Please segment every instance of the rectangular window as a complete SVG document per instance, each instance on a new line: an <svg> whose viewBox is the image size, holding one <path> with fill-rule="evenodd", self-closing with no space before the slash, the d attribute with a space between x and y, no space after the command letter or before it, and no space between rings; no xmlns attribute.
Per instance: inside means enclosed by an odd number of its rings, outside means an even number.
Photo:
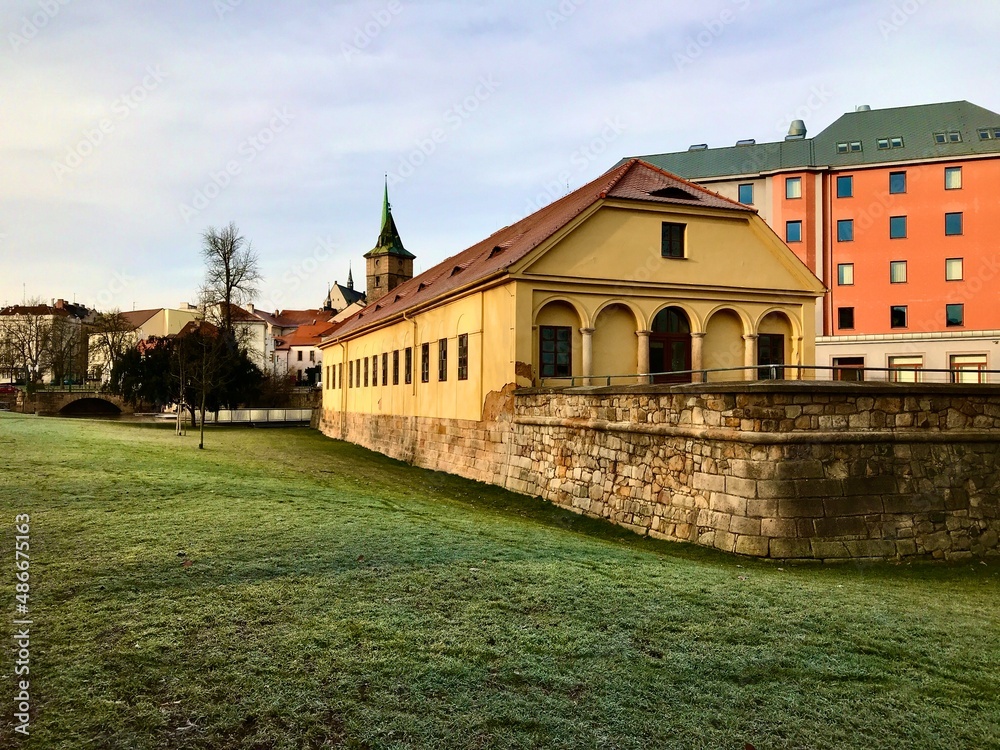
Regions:
<svg viewBox="0 0 1000 750"><path fill-rule="evenodd" d="M394 350L393 353L392 369L393 375L393 385L399 385L399 362L400 364L399 350Z"/></svg>
<svg viewBox="0 0 1000 750"><path fill-rule="evenodd" d="M945 189L948 190L961 189L962 185L962 167L946 167L944 171L945 181Z"/></svg>
<svg viewBox="0 0 1000 750"><path fill-rule="evenodd" d="M343 362L337 364L337 379L339 384L339 388L343 390Z"/></svg>
<svg viewBox="0 0 1000 750"><path fill-rule="evenodd" d="M851 141L849 144L849 148L851 152L862 152L862 145L861 141Z"/></svg>
<svg viewBox="0 0 1000 750"><path fill-rule="evenodd" d="M439 346L438 353L438 380L443 382L447 380L447 362L448 354L447 339L443 338L438 341Z"/></svg>
<svg viewBox="0 0 1000 750"><path fill-rule="evenodd" d="M753 184L740 184L738 187L738 199L740 203L751 205L754 203L753 191Z"/></svg>
<svg viewBox="0 0 1000 750"><path fill-rule="evenodd" d="M889 194L900 194L906 192L906 172L889 172Z"/></svg>
<svg viewBox="0 0 1000 750"><path fill-rule="evenodd" d="M959 354L950 356L950 368L952 372L951 378L953 383L986 383L984 371L987 367L987 356L983 354Z"/></svg>
<svg viewBox="0 0 1000 750"><path fill-rule="evenodd" d="M661 247L661 256L667 258L684 258L684 244L685 224L667 222L663 222L662 226Z"/></svg>
<svg viewBox="0 0 1000 750"><path fill-rule="evenodd" d="M864 381L864 373L865 357L838 357L833 359L834 370L833 375L834 380L841 381L856 382L860 382Z"/></svg>
<svg viewBox="0 0 1000 750"><path fill-rule="evenodd" d="M355 362L355 385L360 388L362 384L361 381L361 360L357 359Z"/></svg>
<svg viewBox="0 0 1000 750"><path fill-rule="evenodd" d="M458 380L468 380L468 334L461 334L458 338Z"/></svg>
<svg viewBox="0 0 1000 750"><path fill-rule="evenodd" d="M303 353L300 349L297 353L297 361L303 361Z"/></svg>
<svg viewBox="0 0 1000 750"><path fill-rule="evenodd" d="M923 368L923 356L916 356L909 355L905 356L890 356L888 359L888 366L890 370L890 380L893 382L907 382L914 383L922 381L920 370Z"/></svg>
<svg viewBox="0 0 1000 750"><path fill-rule="evenodd" d="M878 138L877 141L877 147L879 150L888 149L890 146L890 142L888 138Z"/></svg>
<svg viewBox="0 0 1000 750"><path fill-rule="evenodd" d="M945 235L950 236L963 235L963 212L957 212L955 213L945 213Z"/></svg>
<svg viewBox="0 0 1000 750"><path fill-rule="evenodd" d="M379 382L378 370L378 355L372 355L372 387L378 386Z"/></svg>
<svg viewBox="0 0 1000 750"><path fill-rule="evenodd" d="M383 385L388 385L388 353L382 353L382 374L381 381Z"/></svg>
<svg viewBox="0 0 1000 750"><path fill-rule="evenodd" d="M947 141L947 137L946 133L942 132L937 132L939 133L934 133L934 139L935 143L940 144L945 144Z"/></svg>
<svg viewBox="0 0 1000 750"><path fill-rule="evenodd" d="M907 261L890 261L890 282L895 284L906 283L907 279Z"/></svg>
<svg viewBox="0 0 1000 750"><path fill-rule="evenodd" d="M567 377L571 375L572 365L572 328L568 326L539 326L540 352L540 373L542 378L553 377Z"/></svg>
<svg viewBox="0 0 1000 750"><path fill-rule="evenodd" d="M855 325L854 320L854 307L838 307L838 328L844 330L853 330Z"/></svg>
<svg viewBox="0 0 1000 750"><path fill-rule="evenodd" d="M404 351L404 380L405 384L412 384L412 358L412 347L407 347Z"/></svg>
<svg viewBox="0 0 1000 750"><path fill-rule="evenodd" d="M326 368L326 376L324 384L325 389L329 390L331 387L331 382L330 373L331 367L328 365Z"/></svg>
<svg viewBox="0 0 1000 750"><path fill-rule="evenodd" d="M853 176L849 175L844 176L838 176L836 184L837 194L837 198L846 198L853 197Z"/></svg>
<svg viewBox="0 0 1000 750"><path fill-rule="evenodd" d="M429 343L423 343L421 346L421 382L425 383L429 383L429 361L430 357L429 348Z"/></svg>
<svg viewBox="0 0 1000 750"><path fill-rule="evenodd" d="M845 263L843 264L838 264L838 284L844 286L854 285L854 263Z"/></svg>
<svg viewBox="0 0 1000 750"><path fill-rule="evenodd" d="M946 304L946 327L957 327L964 326L964 304Z"/></svg>
<svg viewBox="0 0 1000 750"><path fill-rule="evenodd" d="M952 281L963 280L964 276L964 263L963 258L950 258L945 260L946 281Z"/></svg>
<svg viewBox="0 0 1000 750"><path fill-rule="evenodd" d="M891 328L907 328L907 306L890 306L890 324Z"/></svg>
<svg viewBox="0 0 1000 750"><path fill-rule="evenodd" d="M353 388L355 379L354 374L354 365L353 361L349 361L349 388Z"/></svg>
<svg viewBox="0 0 1000 750"><path fill-rule="evenodd" d="M837 153L846 153L849 151L848 142L839 142L836 147L837 149Z"/></svg>
<svg viewBox="0 0 1000 750"><path fill-rule="evenodd" d="M801 177L791 177L786 179L785 183L786 191L786 199L797 199L801 198L802 192Z"/></svg>
<svg viewBox="0 0 1000 750"><path fill-rule="evenodd" d="M786 242L790 243L795 242L802 242L802 221L788 221L786 224Z"/></svg>
<svg viewBox="0 0 1000 750"><path fill-rule="evenodd" d="M852 219L837 220L837 242L849 242L854 240L854 225Z"/></svg>
<svg viewBox="0 0 1000 750"><path fill-rule="evenodd" d="M364 375L364 387L368 387L369 383L369 360L366 356L363 361Z"/></svg>
<svg viewBox="0 0 1000 750"><path fill-rule="evenodd" d="M889 223L890 238L893 239L906 238L907 234L907 216L895 216L890 218Z"/></svg>
<svg viewBox="0 0 1000 750"><path fill-rule="evenodd" d="M988 128L984 128L978 130L980 140L989 140L993 138L993 131Z"/></svg>
<svg viewBox="0 0 1000 750"><path fill-rule="evenodd" d="M315 352L316 351L312 350L309 353L309 361L311 362L315 362Z"/></svg>

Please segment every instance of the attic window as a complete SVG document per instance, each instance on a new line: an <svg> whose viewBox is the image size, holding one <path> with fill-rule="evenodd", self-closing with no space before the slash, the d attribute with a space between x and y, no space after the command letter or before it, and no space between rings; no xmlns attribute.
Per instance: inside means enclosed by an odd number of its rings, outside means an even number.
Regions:
<svg viewBox="0 0 1000 750"><path fill-rule="evenodd" d="M978 130L980 140L1000 139L1000 128L983 128Z"/></svg>
<svg viewBox="0 0 1000 750"><path fill-rule="evenodd" d="M381 303L379 303L375 305L374 310L377 311L381 309L382 307Z"/></svg>
<svg viewBox="0 0 1000 750"><path fill-rule="evenodd" d="M699 197L688 192L680 188L671 185L670 187L662 188L647 193L653 197L684 200L699 200Z"/></svg>
<svg viewBox="0 0 1000 750"><path fill-rule="evenodd" d="M418 292L424 289L429 285L425 282L421 282L418 286Z"/></svg>
<svg viewBox="0 0 1000 750"><path fill-rule="evenodd" d="M493 258L504 252L505 248L497 244L491 251L488 258Z"/></svg>
<svg viewBox="0 0 1000 750"><path fill-rule="evenodd" d="M904 146L902 137L892 137L888 138L881 138L877 139L877 149L882 150L900 148Z"/></svg>
<svg viewBox="0 0 1000 750"><path fill-rule="evenodd" d="M398 302L402 297L403 295L397 293L394 297L394 302Z"/></svg>
<svg viewBox="0 0 1000 750"><path fill-rule="evenodd" d="M954 143L958 143L962 141L962 137L960 131L949 131L945 132L938 132L934 134L935 143L940 144L944 144L949 142Z"/></svg>
<svg viewBox="0 0 1000 750"><path fill-rule="evenodd" d="M839 142L837 145L837 153L860 152L862 151L862 145L861 141L851 141L847 142Z"/></svg>

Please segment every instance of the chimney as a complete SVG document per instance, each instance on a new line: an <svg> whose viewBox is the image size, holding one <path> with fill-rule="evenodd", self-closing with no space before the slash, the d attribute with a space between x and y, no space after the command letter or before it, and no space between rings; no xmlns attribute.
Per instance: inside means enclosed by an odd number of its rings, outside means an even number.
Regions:
<svg viewBox="0 0 1000 750"><path fill-rule="evenodd" d="M785 140L800 140L805 138L807 130L803 120L797 119L792 121L789 128L788 133L785 138Z"/></svg>
<svg viewBox="0 0 1000 750"><path fill-rule="evenodd" d="M255 311L255 306L253 303L249 303L248 306L248 310L252 315Z"/></svg>

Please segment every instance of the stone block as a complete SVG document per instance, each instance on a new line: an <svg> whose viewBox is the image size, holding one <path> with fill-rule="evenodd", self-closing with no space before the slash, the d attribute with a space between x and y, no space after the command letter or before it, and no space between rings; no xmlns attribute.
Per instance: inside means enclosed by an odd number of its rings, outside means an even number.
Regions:
<svg viewBox="0 0 1000 750"><path fill-rule="evenodd" d="M823 517L824 513L823 501L818 499L797 498L795 499L783 499L779 500L779 517L786 518Z"/></svg>
<svg viewBox="0 0 1000 750"><path fill-rule="evenodd" d="M843 481L839 479L802 479L794 481L796 494L799 497L815 497L819 498L838 497L844 495Z"/></svg>
<svg viewBox="0 0 1000 750"><path fill-rule="evenodd" d="M808 459L804 460L790 460L780 461L776 467L776 476L780 479L807 479L814 478L819 479L825 477L823 463L817 460Z"/></svg>
<svg viewBox="0 0 1000 750"><path fill-rule="evenodd" d="M729 531L737 534L744 535L761 536L761 520L759 519L736 515L731 517L729 525Z"/></svg>
<svg viewBox="0 0 1000 750"><path fill-rule="evenodd" d="M897 547L895 542L887 540L855 540L844 542L852 557L861 558L888 558L897 556Z"/></svg>
<svg viewBox="0 0 1000 750"><path fill-rule="evenodd" d="M769 547L769 556L776 559L793 559L812 558L813 554L812 547L809 541L804 539L781 539L775 538L770 540Z"/></svg>
<svg viewBox="0 0 1000 750"><path fill-rule="evenodd" d="M817 536L834 538L853 537L865 537L869 534L864 518L856 517L839 517L815 519L814 526Z"/></svg>
<svg viewBox="0 0 1000 750"><path fill-rule="evenodd" d="M896 548L896 555L900 557L916 555L917 553L917 549L915 541L911 539L902 539L900 540L896 540L895 544Z"/></svg>
<svg viewBox="0 0 1000 750"><path fill-rule="evenodd" d="M894 476L885 474L861 477L849 477L843 480L844 495L852 495L894 494L897 490L896 480Z"/></svg>
<svg viewBox="0 0 1000 750"><path fill-rule="evenodd" d="M762 536L773 537L784 537L793 538L797 536L797 529L798 523L794 520L775 518L765 518L760 520L760 532Z"/></svg>
<svg viewBox="0 0 1000 750"><path fill-rule="evenodd" d="M844 542L834 541L811 540L811 545L813 557L821 559L848 559L851 555Z"/></svg>
<svg viewBox="0 0 1000 750"><path fill-rule="evenodd" d="M754 498L747 500L747 508L746 515L752 517L773 517L778 515L778 499L768 499Z"/></svg>
<svg viewBox="0 0 1000 750"><path fill-rule="evenodd" d="M730 552L734 552L737 536L729 532L720 532L722 531L716 533L713 544L714 547L723 551Z"/></svg>
<svg viewBox="0 0 1000 750"><path fill-rule="evenodd" d="M881 496L874 496L859 496L828 498L824 501L825 514L829 517L844 516L853 516L873 514L881 514L884 509Z"/></svg>
<svg viewBox="0 0 1000 750"><path fill-rule="evenodd" d="M918 541L925 550L933 552L938 550L945 551L951 549L952 545L952 539L947 531L940 531L921 536Z"/></svg>
<svg viewBox="0 0 1000 750"><path fill-rule="evenodd" d="M767 557L769 553L769 539L761 536L748 536L742 535L737 537L736 541L735 552L740 554L758 557Z"/></svg>
<svg viewBox="0 0 1000 750"><path fill-rule="evenodd" d="M746 515L746 499L723 493L713 492L710 497L710 508L715 511L738 515Z"/></svg>
<svg viewBox="0 0 1000 750"><path fill-rule="evenodd" d="M702 472L695 472L692 477L692 485L695 489L706 490L712 492L725 492L725 477L715 474L710 474Z"/></svg>
<svg viewBox="0 0 1000 750"><path fill-rule="evenodd" d="M735 495L746 498L751 498L756 497L756 480L730 476L725 476L725 490L728 494Z"/></svg>
<svg viewBox="0 0 1000 750"><path fill-rule="evenodd" d="M796 497L796 487L794 482L790 480L781 480L767 479L757 481L757 497L764 499L775 499L792 498Z"/></svg>

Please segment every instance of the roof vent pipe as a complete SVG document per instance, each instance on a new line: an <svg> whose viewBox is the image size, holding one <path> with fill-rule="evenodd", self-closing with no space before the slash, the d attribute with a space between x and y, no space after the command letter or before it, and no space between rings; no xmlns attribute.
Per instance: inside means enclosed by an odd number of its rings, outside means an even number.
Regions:
<svg viewBox="0 0 1000 750"><path fill-rule="evenodd" d="M788 132L787 137L790 138L800 139L805 137L807 132L806 127L803 120L797 119L791 122Z"/></svg>
<svg viewBox="0 0 1000 750"><path fill-rule="evenodd" d="M867 112L871 111L871 106L866 104L862 105L860 105L856 107L856 112Z"/></svg>

